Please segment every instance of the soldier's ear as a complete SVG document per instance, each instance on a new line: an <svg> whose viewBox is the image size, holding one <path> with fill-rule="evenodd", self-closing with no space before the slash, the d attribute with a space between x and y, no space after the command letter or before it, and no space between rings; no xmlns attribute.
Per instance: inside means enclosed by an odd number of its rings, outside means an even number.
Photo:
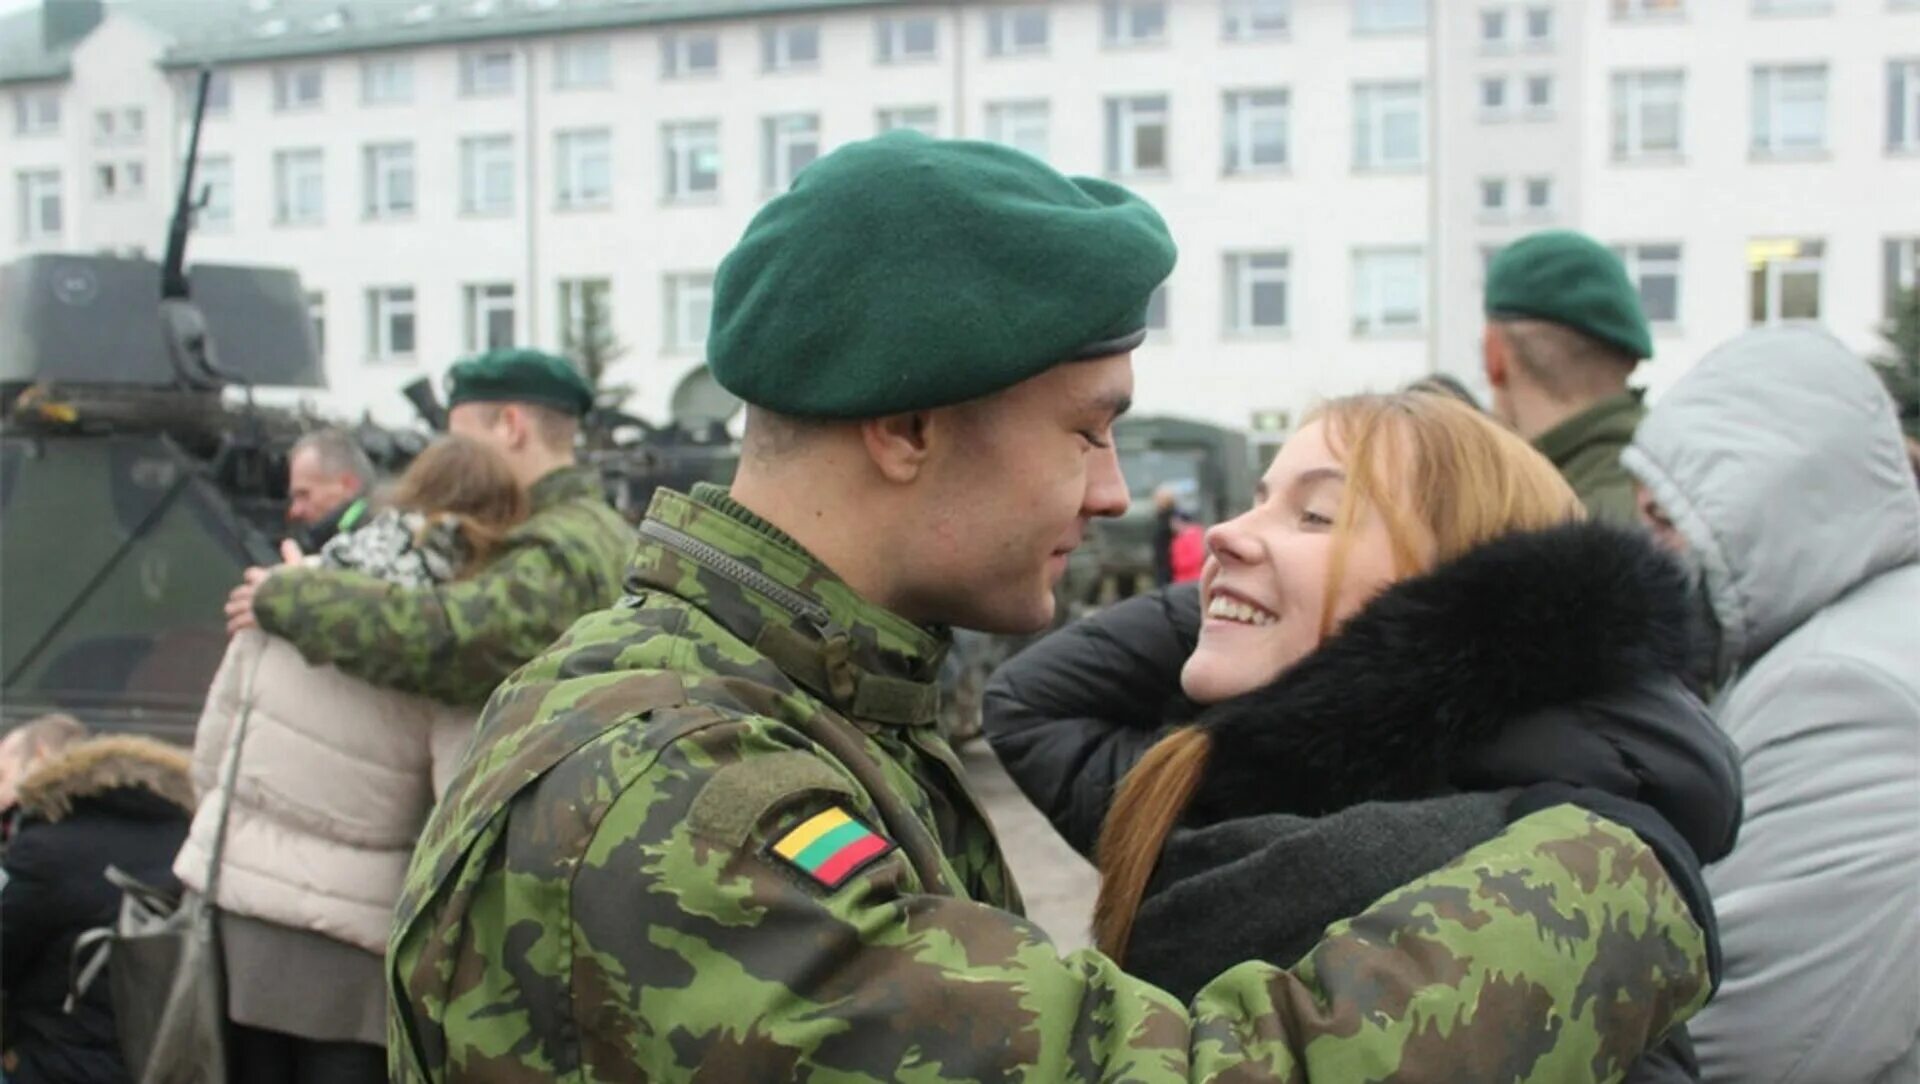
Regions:
<svg viewBox="0 0 1920 1084"><path fill-rule="evenodd" d="M1497 325L1489 320L1483 334L1483 368L1490 387L1497 390L1505 387L1508 383L1510 360L1507 341Z"/></svg>
<svg viewBox="0 0 1920 1084"><path fill-rule="evenodd" d="M863 446L878 471L888 481L904 484L916 480L927 461L929 450L929 430L933 423L932 412L920 411L891 415L859 423Z"/></svg>

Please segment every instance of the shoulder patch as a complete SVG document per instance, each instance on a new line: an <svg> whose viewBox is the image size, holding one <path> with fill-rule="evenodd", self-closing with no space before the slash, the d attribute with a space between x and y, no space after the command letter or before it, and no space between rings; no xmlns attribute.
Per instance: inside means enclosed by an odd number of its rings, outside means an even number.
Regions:
<svg viewBox="0 0 1920 1084"><path fill-rule="evenodd" d="M816 755L800 749L751 757L722 767L701 789L688 814L691 829L731 847L741 847L770 812L797 797L811 793L853 799L856 793L843 777Z"/></svg>
<svg viewBox="0 0 1920 1084"><path fill-rule="evenodd" d="M872 829L842 806L834 804L776 838L767 846L767 853L795 869L829 890L836 889L861 869L895 849L895 844Z"/></svg>

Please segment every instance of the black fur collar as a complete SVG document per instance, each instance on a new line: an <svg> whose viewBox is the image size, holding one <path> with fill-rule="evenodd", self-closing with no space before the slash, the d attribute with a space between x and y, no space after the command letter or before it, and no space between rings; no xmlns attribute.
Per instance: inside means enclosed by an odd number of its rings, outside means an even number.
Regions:
<svg viewBox="0 0 1920 1084"><path fill-rule="evenodd" d="M1196 720L1214 739L1206 773L1191 809L1192 823L1277 812L1317 815L1364 801L1426 796L1445 791L1449 771L1461 757L1495 737L1506 723L1543 708L1590 699L1659 673L1682 673L1689 656L1691 622L1683 571L1641 534L1599 524L1583 523L1503 537L1380 594L1315 651L1264 689L1212 706Z"/></svg>

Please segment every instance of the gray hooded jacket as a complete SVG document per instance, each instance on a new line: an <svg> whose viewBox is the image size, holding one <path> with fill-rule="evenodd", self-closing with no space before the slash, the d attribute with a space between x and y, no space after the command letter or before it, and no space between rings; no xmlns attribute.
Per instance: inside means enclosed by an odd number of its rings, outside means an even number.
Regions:
<svg viewBox="0 0 1920 1084"><path fill-rule="evenodd" d="M1920 496L1906 461L1891 402L1868 366L1822 330L1793 326L1749 332L1707 356L1660 400L1621 459L1650 491L1688 542L1721 635L1716 677L1726 683L1715 712L1742 754L1747 815L1734 853L1706 872L1721 924L1726 975L1715 999L1691 1024L1705 1081L1747 1084L1915 1084L1920 1081Z"/></svg>

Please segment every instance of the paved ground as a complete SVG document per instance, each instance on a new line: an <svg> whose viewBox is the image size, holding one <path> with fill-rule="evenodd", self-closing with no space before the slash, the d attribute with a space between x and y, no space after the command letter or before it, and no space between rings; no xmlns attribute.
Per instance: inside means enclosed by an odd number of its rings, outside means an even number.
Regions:
<svg viewBox="0 0 1920 1084"><path fill-rule="evenodd" d="M1064 953L1089 944L1088 928L1097 886L1097 873L1056 834L1043 816L1020 794L983 741L974 741L960 752L976 791L996 829L1025 900L1028 916L1048 932Z"/></svg>

